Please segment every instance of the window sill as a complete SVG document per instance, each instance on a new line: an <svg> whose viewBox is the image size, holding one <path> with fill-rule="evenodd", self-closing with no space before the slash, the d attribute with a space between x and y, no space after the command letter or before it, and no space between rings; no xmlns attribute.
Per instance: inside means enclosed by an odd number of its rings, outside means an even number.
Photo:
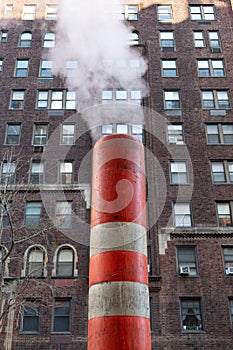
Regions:
<svg viewBox="0 0 233 350"><path fill-rule="evenodd" d="M202 330L182 330L182 334L191 334L189 333L194 334L205 334L206 332Z"/></svg>
<svg viewBox="0 0 233 350"><path fill-rule="evenodd" d="M56 331L52 332L49 334L54 335L70 335L73 333L69 331L65 332L67 331L63 332L62 331L60 332L54 332Z"/></svg>
<svg viewBox="0 0 233 350"><path fill-rule="evenodd" d="M28 331L20 331L19 334L22 335L36 335L41 333L37 331L35 331L33 332L32 330L32 332Z"/></svg>

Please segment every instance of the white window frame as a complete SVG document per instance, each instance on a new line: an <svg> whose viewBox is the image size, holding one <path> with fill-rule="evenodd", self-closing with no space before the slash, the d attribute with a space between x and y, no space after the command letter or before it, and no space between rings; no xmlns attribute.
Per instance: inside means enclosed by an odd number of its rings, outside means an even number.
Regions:
<svg viewBox="0 0 233 350"><path fill-rule="evenodd" d="M36 5L32 4L28 4L30 5L23 5L23 9L22 20L33 20L35 19Z"/></svg>
<svg viewBox="0 0 233 350"><path fill-rule="evenodd" d="M186 161L176 160L172 161L170 161L170 176L171 184L174 185L187 185L188 183L188 176L187 165Z"/></svg>
<svg viewBox="0 0 233 350"><path fill-rule="evenodd" d="M167 127L167 136L168 144L184 145L184 136L183 125L181 124L168 124Z"/></svg>
<svg viewBox="0 0 233 350"><path fill-rule="evenodd" d="M159 22L171 22L173 20L172 9L172 5L158 5L157 8L157 17Z"/></svg>
<svg viewBox="0 0 233 350"><path fill-rule="evenodd" d="M207 45L205 45L205 41L204 32L202 31L193 31L194 44L195 48L203 48Z"/></svg>
<svg viewBox="0 0 233 350"><path fill-rule="evenodd" d="M21 124L18 124L8 123L6 127L5 144L8 145L18 145L20 144L21 128ZM12 142L9 142L9 138L12 136L13 140L14 139L16 140Z"/></svg>
<svg viewBox="0 0 233 350"><path fill-rule="evenodd" d="M230 106L229 91L227 90L201 90L202 103L203 109L228 109L232 108ZM220 105L220 101L224 101L225 105L225 106ZM209 102L209 106L207 106L208 100ZM222 95L222 97L220 100L220 95Z"/></svg>
<svg viewBox="0 0 233 350"><path fill-rule="evenodd" d="M65 123L61 125L61 135L60 144L63 145L74 145L75 143L75 124L68 124ZM73 127L73 132L64 132L65 130L63 128L71 126ZM67 141L65 143L64 141L66 137ZM68 141L69 140L71 141Z"/></svg>
<svg viewBox="0 0 233 350"><path fill-rule="evenodd" d="M189 202L175 202L177 203L173 203L174 222L174 226L178 228L187 227L192 227L192 222L191 207Z"/></svg>
<svg viewBox="0 0 233 350"><path fill-rule="evenodd" d="M165 90L164 93L164 106L165 110L174 110L181 109L180 93L179 90Z"/></svg>

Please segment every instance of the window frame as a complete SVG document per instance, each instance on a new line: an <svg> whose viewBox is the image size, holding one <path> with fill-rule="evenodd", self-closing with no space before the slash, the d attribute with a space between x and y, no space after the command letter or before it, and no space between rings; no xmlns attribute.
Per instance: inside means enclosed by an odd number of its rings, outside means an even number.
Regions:
<svg viewBox="0 0 233 350"><path fill-rule="evenodd" d="M170 184L173 185L189 185L189 181L188 170L187 162L182 160L173 160L169 162L170 178ZM183 171L179 170L179 166L181 165L181 167L184 166L185 170L186 171ZM182 181L179 177L185 177L185 180ZM177 170L178 171L172 171L176 169L172 169L174 168L174 166ZM177 177L177 181L176 179Z"/></svg>
<svg viewBox="0 0 233 350"><path fill-rule="evenodd" d="M233 124L227 123L208 123L207 125L206 123L206 128L207 144L210 145L232 145L233 143ZM219 142L209 142L209 135L217 135L218 141ZM217 133L208 133L208 126L215 126L217 130ZM224 126L227 127L231 127L232 129L232 133L224 133ZM226 140L226 135L232 135L231 138L232 138L232 142L225 142Z"/></svg>
<svg viewBox="0 0 233 350"><path fill-rule="evenodd" d="M47 4L46 7L45 20L56 20L57 18L57 13L58 9L56 4Z"/></svg>
<svg viewBox="0 0 233 350"><path fill-rule="evenodd" d="M20 145L21 131L22 125L19 123L7 123L6 128L5 134L5 138L4 145L13 145L15 146ZM9 129L12 127L17 127L15 126L19 127L19 132L17 133L9 133ZM9 142L9 140L8 140L10 136L17 136L16 141L17 142Z"/></svg>
<svg viewBox="0 0 233 350"><path fill-rule="evenodd" d="M16 161L6 162L8 161L3 161L1 165L1 186L5 186L14 185L16 181L16 177L17 163ZM4 171L5 166L6 166L6 170L8 170L9 171Z"/></svg>
<svg viewBox="0 0 233 350"><path fill-rule="evenodd" d="M8 31L6 30L1 30L0 33L0 42L2 43L6 43L8 40Z"/></svg>
<svg viewBox="0 0 233 350"><path fill-rule="evenodd" d="M185 143L184 137L184 133L183 124L178 123L175 123L171 124L167 124L167 141L169 145L184 145ZM179 133L175 127L181 127L181 131ZM173 139L175 140L170 140ZM172 130L169 130L170 129Z"/></svg>
<svg viewBox="0 0 233 350"><path fill-rule="evenodd" d="M113 134L121 134L119 133L118 132L118 126L122 125L126 126L127 130L127 131L125 134L131 135L135 137L143 143L144 141L144 128L142 124L131 124L125 123L121 122L123 123L112 123L102 124L100 128L100 136L105 136ZM104 127L111 129L111 131L107 132L103 132Z"/></svg>
<svg viewBox="0 0 233 350"><path fill-rule="evenodd" d="M180 268L183 267L189 267L190 271L188 275L190 277L196 277L198 276L198 272L197 253L197 247L192 245L178 245L180 246L176 246L177 265L178 271L179 276L180 274ZM181 250L184 250L183 255L189 255L184 253L186 249L186 251L192 251L193 253L193 259L189 258L187 258L187 260L182 261L181 258Z"/></svg>
<svg viewBox="0 0 233 350"><path fill-rule="evenodd" d="M42 43L43 48L48 49L50 49L54 47L55 46L56 36L54 32L46 32L45 34L44 32L43 39L43 45ZM50 39L49 37L50 35Z"/></svg>
<svg viewBox="0 0 233 350"><path fill-rule="evenodd" d="M24 220L25 226L29 229L38 229L39 226L40 228L40 224L42 216L42 201L27 201L25 207L25 213ZM36 213L29 214L30 210L35 209L35 208L38 209ZM34 221L30 224L32 217L34 217L33 220Z"/></svg>
<svg viewBox="0 0 233 350"><path fill-rule="evenodd" d="M210 77L226 77L224 65L224 60L222 59L197 59L197 65L198 73L198 77L205 77L203 78ZM200 63L203 62L207 63L207 69L199 67L199 63ZM216 62L220 62L222 63L222 67L220 68L215 68L214 66ZM208 74L206 75L202 75L201 72L202 70L206 70L208 69ZM216 74L217 71L221 71L223 73L221 74Z"/></svg>
<svg viewBox="0 0 233 350"><path fill-rule="evenodd" d="M231 245L223 245L222 248L222 257L223 261L224 275L227 276L233 276L232 274L228 274L227 271L228 268L231 267L233 268L233 246ZM232 254L230 253L231 251L232 253Z"/></svg>
<svg viewBox="0 0 233 350"><path fill-rule="evenodd" d="M218 227L232 227L233 225L233 201L216 201L216 212ZM228 208L227 213L223 213L219 212L220 208L220 206L225 206L225 208ZM221 223L221 219L223 224L219 224Z"/></svg>
<svg viewBox="0 0 233 350"><path fill-rule="evenodd" d="M64 246L60 247L57 253L56 266L56 277L61 278L74 278L74 274L75 268L74 264L75 262L75 254L73 249L69 246ZM64 251L66 251L66 250L70 251L72 254L72 260L67 262L68 261L64 262L59 261L60 254ZM59 272L60 268L60 264L69 264L71 268L71 272L70 274L66 274Z"/></svg>
<svg viewBox="0 0 233 350"><path fill-rule="evenodd" d="M55 214L55 225L60 229L71 229L73 225L72 226L73 216L73 211L72 209L73 205L73 201L71 200L69 201L56 201ZM62 212L60 212L59 204L62 204L60 203L66 204L65 210ZM62 206L61 209L63 209ZM60 221L62 220L63 222Z"/></svg>
<svg viewBox="0 0 233 350"><path fill-rule="evenodd" d="M206 47L204 32L205 31L193 31L193 35L194 43L195 48L202 48ZM195 34L201 34L202 38L201 39L197 38L195 38ZM203 41L203 45L195 45L199 42L201 41L202 43Z"/></svg>
<svg viewBox="0 0 233 350"><path fill-rule="evenodd" d="M174 223L174 227L179 229L184 228L193 227L193 221L192 214L191 203L186 201L180 201L176 202L173 202L173 213ZM188 213L182 212L184 213L176 213L176 208L183 205L184 206L186 206L187 212ZM188 218L189 223L188 225L186 224L184 225L186 218ZM181 221L184 224L180 225ZM180 219L178 218L181 217Z"/></svg>
<svg viewBox="0 0 233 350"><path fill-rule="evenodd" d="M74 181L74 163L75 162L66 160L64 161L60 161L59 164L59 184L66 185L72 185ZM71 171L62 171L66 169L66 164L70 166L71 166ZM63 179L64 177L65 179L65 180Z"/></svg>
<svg viewBox="0 0 233 350"><path fill-rule="evenodd" d="M41 311L41 300L39 299L26 299L22 306L23 308L22 316L21 318L21 322L20 333L25 334L39 334L40 332ZM37 306L37 313L39 314L31 316L27 315L28 318L32 317L36 318L37 326L37 330L26 330L24 329L25 315L24 303L27 304L37 304L40 306ZM27 324L31 325L32 324L31 321Z"/></svg>
<svg viewBox="0 0 233 350"><path fill-rule="evenodd" d="M162 77L167 78L173 78L178 77L177 60L178 59L161 59L161 63ZM164 67L165 62L166 63L174 63L174 67Z"/></svg>
<svg viewBox="0 0 233 350"><path fill-rule="evenodd" d="M34 4L24 4L23 7L22 20L33 20L35 19L36 11L36 5ZM30 9L31 7L32 11L28 11L28 9ZM26 10L27 8L27 12Z"/></svg>
<svg viewBox="0 0 233 350"><path fill-rule="evenodd" d="M45 250L40 247L36 245L29 249L27 253L26 270L26 277L32 278L36 278L36 279L45 277ZM42 260L36 261L31 261L29 256L36 252L38 255L38 251L40 254L41 252Z"/></svg>
<svg viewBox="0 0 233 350"><path fill-rule="evenodd" d="M196 333L203 332L204 329L203 324L202 306L201 302L201 298L197 297L190 298L182 297L180 299L180 309L181 321L181 325L182 333ZM186 316L187 318L187 315L192 315L197 316L197 314L200 318L200 326L190 326L193 327L201 327L201 329L185 329L184 320L186 319L183 319L184 315L184 303L189 303L190 301L190 305L196 303L198 304L198 314L194 312L195 313L187 313ZM190 307L187 309L191 309L191 307Z"/></svg>
<svg viewBox="0 0 233 350"><path fill-rule="evenodd" d="M25 31L21 33L20 33L18 46L22 48L30 48L32 44L32 33L29 31ZM29 35L30 39L23 39L22 36L25 35Z"/></svg>
<svg viewBox="0 0 233 350"><path fill-rule="evenodd" d="M44 79L49 79L53 78L53 74L52 70L53 66L53 62L52 60L42 59L40 61L39 74L39 78ZM47 68L46 66L47 64Z"/></svg>
<svg viewBox="0 0 233 350"><path fill-rule="evenodd" d="M71 145L75 145L75 123L71 124L73 123L64 123L62 124L61 125L61 130L60 141L60 145L70 146ZM64 132L63 128L67 126L73 126L74 132L72 133L64 133ZM62 138L68 138L68 140L71 134L71 136L73 141L71 142L63 142L64 139Z"/></svg>
<svg viewBox="0 0 233 350"><path fill-rule="evenodd" d="M212 178L213 184L233 184L233 160L211 160L211 168ZM214 171L214 165L219 165L222 167L222 171ZM216 176L220 176L217 174L222 174L223 180L218 180L217 182ZM230 167L232 167L232 171L231 172Z"/></svg>
<svg viewBox="0 0 233 350"><path fill-rule="evenodd" d="M157 8L157 18L159 22L169 22L169 23L173 21L172 5L170 4L166 4L162 5L158 5ZM165 10L166 9L168 10Z"/></svg>
<svg viewBox="0 0 233 350"><path fill-rule="evenodd" d="M29 59L16 59L15 68L14 77L22 78L26 78L28 77L29 67ZM26 66L21 66L21 64L25 65Z"/></svg>
<svg viewBox="0 0 233 350"><path fill-rule="evenodd" d="M30 169L29 180L30 184L35 185L43 184L44 183L45 171L45 163L38 160L31 159ZM33 171L33 166L35 166L36 165L40 166L38 167L39 171Z"/></svg>
<svg viewBox="0 0 233 350"><path fill-rule="evenodd" d="M201 94L202 108L204 110L227 110L231 109L231 105L230 100L229 90L208 90L204 89L206 90L201 90ZM225 93L227 97L227 99L219 99L218 97L218 93ZM204 99L204 94L205 94L208 93L212 95L212 98ZM227 101L227 106L222 106L220 105L220 101ZM207 107L206 103L209 103L206 101L212 101L211 106L209 107Z"/></svg>
<svg viewBox="0 0 233 350"><path fill-rule="evenodd" d="M192 21L211 21L216 20L216 15L215 6L213 5L189 5L190 19ZM213 10L214 11L206 12L205 11L205 9L209 8L212 8ZM192 13L192 8L198 9L200 10ZM193 16L191 15L197 16L199 13L199 18L192 18Z"/></svg>
<svg viewBox="0 0 233 350"><path fill-rule="evenodd" d="M46 146L48 138L48 129L49 125L48 124L38 123L34 123L33 127L32 144L34 146ZM43 130L43 127L47 127L45 129L46 133L36 133L36 129L37 127L41 127L41 130ZM39 143L37 142L36 141L37 137L40 141ZM43 138L45 140L42 142Z"/></svg>
<svg viewBox="0 0 233 350"><path fill-rule="evenodd" d="M175 42L174 31L172 30L168 31L160 31L159 33L160 47L161 51L175 51L176 49ZM161 37L165 34L171 34L171 39L166 38L166 39ZM164 45L166 41L169 45ZM171 43L173 45L170 45Z"/></svg>
<svg viewBox="0 0 233 350"><path fill-rule="evenodd" d="M22 110L24 109L25 99L26 91L24 90L13 90L15 89L11 90L11 96L9 109L14 110ZM20 98L14 98L14 95L16 95L19 94L23 96ZM18 106L19 107L14 107L14 104Z"/></svg>
<svg viewBox="0 0 233 350"><path fill-rule="evenodd" d="M71 332L72 313L72 299L70 298L55 298L53 302L53 306L52 321L52 333L61 334L70 334ZM55 329L56 317L65 317L68 318L68 330L59 330ZM56 315L56 302L58 303L65 302L69 303L68 315L66 315L64 316L64 313Z"/></svg>
<svg viewBox="0 0 233 350"><path fill-rule="evenodd" d="M164 95L164 109L167 110L181 110L181 103L180 94L180 90L165 90L163 91ZM166 96L167 95L173 94L176 93L178 98L171 98L167 99ZM172 106L170 107L169 108L169 103Z"/></svg>

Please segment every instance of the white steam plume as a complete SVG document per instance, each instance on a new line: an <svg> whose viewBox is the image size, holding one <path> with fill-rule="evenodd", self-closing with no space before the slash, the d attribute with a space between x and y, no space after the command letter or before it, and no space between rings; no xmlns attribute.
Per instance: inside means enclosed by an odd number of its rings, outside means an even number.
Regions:
<svg viewBox="0 0 233 350"><path fill-rule="evenodd" d="M52 53L53 67L54 74L66 75L65 67L67 61L77 61L77 68L72 76L66 77L66 82L69 89L77 91L78 109L101 102L101 91L110 88L120 88L126 90L141 90L142 96L146 94L146 84L142 77L148 67L144 59L137 50L129 46L129 36L133 29L126 25L124 21L119 20L116 15L117 9L116 5L121 5L121 0L114 1L106 0L59 0L58 5L58 18L56 30L56 44Z"/></svg>

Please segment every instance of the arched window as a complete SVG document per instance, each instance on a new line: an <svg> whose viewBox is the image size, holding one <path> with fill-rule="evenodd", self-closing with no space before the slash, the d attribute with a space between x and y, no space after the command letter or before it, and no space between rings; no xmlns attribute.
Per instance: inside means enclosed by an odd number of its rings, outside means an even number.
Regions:
<svg viewBox="0 0 233 350"><path fill-rule="evenodd" d="M70 277L74 276L74 250L69 247L63 246L65 247L60 248L57 255L56 274L57 277Z"/></svg>
<svg viewBox="0 0 233 350"><path fill-rule="evenodd" d="M43 47L47 48L51 48L54 47L55 43L55 34L51 32L46 33L44 34Z"/></svg>
<svg viewBox="0 0 233 350"><path fill-rule="evenodd" d="M44 251L41 247L35 246L29 250L27 257L27 269L26 273L28 277L38 278L40 277L44 277L44 266L45 256Z"/></svg>
<svg viewBox="0 0 233 350"><path fill-rule="evenodd" d="M129 39L129 45L131 46L135 45L139 45L139 33L135 31L131 33L130 32Z"/></svg>
<svg viewBox="0 0 233 350"><path fill-rule="evenodd" d="M24 32L20 34L19 45L21 47L31 47L32 35L32 33L30 32Z"/></svg>

